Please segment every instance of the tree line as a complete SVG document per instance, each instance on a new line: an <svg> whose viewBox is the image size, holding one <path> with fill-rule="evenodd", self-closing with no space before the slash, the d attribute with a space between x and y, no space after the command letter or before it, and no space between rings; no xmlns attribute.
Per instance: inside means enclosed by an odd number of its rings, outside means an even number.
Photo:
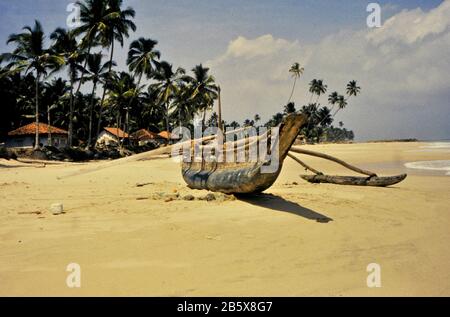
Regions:
<svg viewBox="0 0 450 317"><path fill-rule="evenodd" d="M194 116L201 114L203 124L218 124L218 115L214 112L207 122L207 112L212 109L219 96L220 89L209 69L201 64L194 67L189 72L162 59L162 53L157 49L158 41L148 38L138 38L130 44L126 63L128 71L118 71L114 58L117 45L124 46L124 42L137 28L134 22L136 12L132 7L124 7L122 0L85 0L76 2L80 9L80 25L73 29L58 28L48 35L52 45L46 46L46 34L41 23L37 21L31 26L25 26L21 33L11 34L6 43L15 47L12 51L0 55L0 92L3 98L0 119L0 141L6 137L7 132L28 123L32 120L36 122L36 127L41 122L68 129L68 146L84 145L89 148L93 146L99 133L104 126L118 127L128 133L144 128L153 131L169 130L176 125L191 127ZM330 97L331 108L319 106L319 97L328 91L322 80L315 80L310 84L311 100L300 111L309 115L309 122L302 132L307 138L319 140L326 128L329 132L335 115L347 105L348 97L358 95L360 88L352 81L347 88L347 98L334 92ZM292 93L284 110L285 114L297 110L291 101L297 81L305 70L296 62L290 71L294 78ZM284 113L278 113L264 125L270 127L279 124ZM256 114L253 119L244 120L242 126L260 125L261 117ZM233 121L225 126L240 127L239 123ZM39 147L39 135L36 130L35 147ZM51 130L48 138L51 144ZM317 97L313 104L313 96Z"/></svg>
<svg viewBox="0 0 450 317"><path fill-rule="evenodd" d="M80 8L80 26L72 30L59 28L50 34L52 45L45 47L45 34L41 23L36 20L33 26L25 26L22 33L13 34L9 36L7 43L15 46L14 51L0 55L0 62L6 65L0 69L0 89L7 99L1 130L3 138L6 131L17 127L30 120L32 113L37 124L41 121L67 128L69 135L69 147L84 141L88 147L92 145L101 128L106 125L119 127L128 132L141 128L170 130L170 122L174 118L183 123L189 122L195 113L204 112L211 108L217 96L218 87L208 69L202 65L195 66L190 75L182 68L175 68L168 62L161 59L161 53L156 49L158 41L147 38L139 38L130 44L127 61L128 72L119 72L115 70L114 54L116 45L124 46L124 40L137 28L134 22L135 12L131 7L123 8L123 0L86 0L77 2ZM81 88L89 82L92 86L91 93L82 93ZM65 71L67 75L65 80L55 75ZM39 147L39 136L36 132L36 147ZM108 56L104 55L105 50L109 52ZM102 91L97 95L99 86Z"/></svg>

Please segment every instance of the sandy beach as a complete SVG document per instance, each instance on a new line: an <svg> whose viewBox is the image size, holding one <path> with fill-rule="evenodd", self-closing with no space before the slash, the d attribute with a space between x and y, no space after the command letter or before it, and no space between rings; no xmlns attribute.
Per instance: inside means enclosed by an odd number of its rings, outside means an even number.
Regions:
<svg viewBox="0 0 450 317"><path fill-rule="evenodd" d="M298 164L288 159L276 184L263 195L243 200L218 195L218 200L210 202L200 200L188 201L171 199L171 195L203 197L208 193L187 189L182 179L179 165L167 159L128 163L69 178L57 178L92 165L105 163L63 164L25 167L13 162L0 160L0 295L75 296L93 295L178 296L349 296L384 296L399 295L450 296L450 175L409 170L402 166L406 162L450 159L449 149L423 150L424 143L363 143L359 144L305 146L305 148L333 155L363 167L369 167L384 175L408 172L409 176L404 182L391 188L378 188L309 184L299 178L303 172ZM81 267L81 288L71 289L66 286L66 268L69 263L78 263ZM371 262L381 266L382 288L367 288L367 268ZM313 158L305 158L306 162L330 174L350 174L339 166ZM53 215L48 208L55 203L63 203L65 214Z"/></svg>

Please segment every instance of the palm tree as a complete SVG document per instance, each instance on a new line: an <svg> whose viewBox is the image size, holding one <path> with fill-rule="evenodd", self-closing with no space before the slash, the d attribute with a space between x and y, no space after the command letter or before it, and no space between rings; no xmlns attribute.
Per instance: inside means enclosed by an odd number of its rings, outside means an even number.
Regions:
<svg viewBox="0 0 450 317"><path fill-rule="evenodd" d="M35 81L35 120L36 124L35 139L35 149L38 149L40 145L39 138L39 88L41 76L47 75L47 70L55 69L64 63L64 59L58 56L52 54L52 52L44 48L44 43L45 35L41 23L36 20L34 27L27 26L23 28L24 32L22 33L10 35L6 44L15 43L17 48L11 53L1 54L0 61L7 61L11 62L7 66L8 71L3 73L2 77L9 74L25 71L25 73L32 71L36 72Z"/></svg>
<svg viewBox="0 0 450 317"><path fill-rule="evenodd" d="M77 4L80 8L80 19L81 25L73 31L76 36L83 35L80 47L81 50L86 50L86 54L89 55L92 47L96 46L101 38L106 36L106 19L108 12L107 4L106 0L85 0L81 1L77 1ZM78 87L75 94L79 92L85 74L83 70ZM83 69L86 69L87 65L87 61L86 59Z"/></svg>
<svg viewBox="0 0 450 317"><path fill-rule="evenodd" d="M134 77L138 77L137 87L139 87L143 76L144 74L148 80L152 77L157 64L157 61L160 57L160 52L154 49L158 42L151 39L140 38L132 42L128 53L127 64ZM131 98L128 107L129 109L135 98ZM127 133L128 127L128 122L126 122L126 127L124 131Z"/></svg>
<svg viewBox="0 0 450 317"><path fill-rule="evenodd" d="M302 106L301 113L302 113L306 115L308 119L308 123L305 127L304 129L304 133L308 138L311 137L315 126L320 122L319 115L319 111L318 107L316 103L311 103L306 106Z"/></svg>
<svg viewBox="0 0 450 317"><path fill-rule="evenodd" d="M141 38L132 42L129 49L127 62L130 72L133 72L135 76L139 77L138 83L139 85L143 75L145 75L148 79L152 77L154 71L157 65L157 61L161 55L159 51L155 50L155 48L158 43L157 41L151 39Z"/></svg>
<svg viewBox="0 0 450 317"><path fill-rule="evenodd" d="M218 98L218 87L215 83L215 80L213 76L209 75L209 68L205 67L201 64L196 66L192 71L195 76L185 79L192 84L193 88L193 92L191 98L197 106L198 111L203 111L203 117L202 124L205 125L206 114L207 110L211 108L214 104L214 100Z"/></svg>
<svg viewBox="0 0 450 317"><path fill-rule="evenodd" d="M5 137L9 131L13 130L29 122L29 118L35 119L34 87L35 83L35 78L31 72L23 76L19 73L14 73L7 74L12 70L0 67L0 95L2 99L2 105L8 105L6 106L0 106L0 136ZM40 114L42 117L42 110Z"/></svg>
<svg viewBox="0 0 450 317"><path fill-rule="evenodd" d="M136 26L131 19L135 17L135 11L130 7L122 10L123 0L104 0L106 3L106 15L102 18L104 27L103 26L102 31L96 38L103 47L107 47L110 51L109 70L110 74L112 70L113 60L115 45L115 41L118 41L122 48L125 40L123 39L129 37L129 30L136 31ZM103 109L103 107L108 85L104 85L103 93L100 105L100 109ZM98 134L100 129L101 121L99 121L98 130Z"/></svg>
<svg viewBox="0 0 450 317"><path fill-rule="evenodd" d="M253 127L255 123L253 120L247 119L246 119L243 124L244 127Z"/></svg>
<svg viewBox="0 0 450 317"><path fill-rule="evenodd" d="M218 127L219 117L217 113L215 112L213 112L207 123L207 126L212 127Z"/></svg>
<svg viewBox="0 0 450 317"><path fill-rule="evenodd" d="M338 102L339 100L339 96L338 92L334 92L330 94L328 100L329 104L332 105L332 108L330 109L327 108L331 114L335 106ZM325 121L327 121L326 117L325 119L322 119L319 123L319 125L325 124Z"/></svg>
<svg viewBox="0 0 450 317"><path fill-rule="evenodd" d="M328 101L330 105L332 105L331 111L333 110L338 100L339 95L338 92L334 91L336 92L331 93L329 96Z"/></svg>
<svg viewBox="0 0 450 317"><path fill-rule="evenodd" d="M343 96L339 96L338 101L338 108L334 115L335 117L339 111L345 109L348 104L348 101L350 97L355 96L355 97L360 93L361 89L362 88L357 85L357 82L353 80L348 83L347 88L347 99Z"/></svg>
<svg viewBox="0 0 450 317"><path fill-rule="evenodd" d="M128 116L129 111L126 107L129 103L130 99L134 98L134 96L139 90L136 85L132 76L125 72L121 72L121 73L112 77L109 82L108 91L108 98L107 103L110 107L110 110L115 114L116 118L116 127L118 128L121 126L124 109L126 113L125 116Z"/></svg>
<svg viewBox="0 0 450 317"><path fill-rule="evenodd" d="M254 119L255 125L259 125L258 124L261 120L261 118L259 114L255 114Z"/></svg>
<svg viewBox="0 0 450 317"><path fill-rule="evenodd" d="M272 119L268 121L265 125L267 128L271 128L274 127L279 126L282 121L284 117L282 113L275 113L277 114L273 115Z"/></svg>
<svg viewBox="0 0 450 317"><path fill-rule="evenodd" d="M235 130L240 127L240 124L238 122L234 121L233 120L230 124L230 128L231 127Z"/></svg>
<svg viewBox="0 0 450 317"><path fill-rule="evenodd" d="M58 78L44 84L43 100L47 105L47 122L50 127L52 125L51 116L51 112L56 109L60 106L61 102L65 102L64 97L69 89L67 85L66 81L60 78ZM53 146L51 129L49 126L48 133L48 144Z"/></svg>
<svg viewBox="0 0 450 317"><path fill-rule="evenodd" d="M357 82L353 80L352 82L351 80L347 86L347 94L349 97L354 96L356 97L360 92L361 91L361 87L357 86Z"/></svg>
<svg viewBox="0 0 450 317"><path fill-rule="evenodd" d="M310 82L309 86L309 88L310 86L309 91L311 94L310 98L310 102L308 103L312 103L312 99L317 90L318 82L318 80L316 79L314 79Z"/></svg>
<svg viewBox="0 0 450 317"><path fill-rule="evenodd" d="M174 114L178 119L180 126L186 126L185 124L189 123L193 118L196 111L195 105L191 99L192 93L192 86L185 81L181 79L178 85L178 90L175 96L173 103L174 110Z"/></svg>
<svg viewBox="0 0 450 317"><path fill-rule="evenodd" d="M331 115L331 110L327 107L322 107L318 112L318 117L319 125L325 127L332 124L333 120L332 116Z"/></svg>
<svg viewBox="0 0 450 317"><path fill-rule="evenodd" d="M84 71L86 74L84 81L92 81L93 85L92 89L91 96L89 111L89 117L88 138L87 147L90 148L92 144L93 118L93 114L95 106L94 104L96 99L95 93L98 83L104 83L110 67L110 63L109 61L103 64L102 65L102 60L103 56L101 52L97 53L88 55L87 60L87 67ZM112 62L113 66L116 66L115 62ZM101 111L99 111L99 116L101 115Z"/></svg>
<svg viewBox="0 0 450 317"><path fill-rule="evenodd" d="M152 89L155 89L158 93L158 102L164 104L165 110L165 119L166 123L165 125L166 131L170 131L169 113L170 109L170 104L173 99L176 95L179 89L179 84L182 77L185 73L184 69L178 68L174 73L172 66L167 62L164 61L159 64L153 78L158 82L152 85Z"/></svg>
<svg viewBox="0 0 450 317"><path fill-rule="evenodd" d="M294 63L291 68L290 67L289 73L291 73L293 78L294 78L294 82L291 94L287 103L290 103L294 94L295 89L297 80L302 76L304 72L304 68L299 65L301 64L297 63Z"/></svg>
<svg viewBox="0 0 450 317"><path fill-rule="evenodd" d="M105 0L107 5L107 13L105 17L106 30L104 35L99 38L100 43L105 47L108 47L110 50L110 62L112 62L114 54L114 47L115 41L118 41L122 48L124 43L124 38L129 38L129 30L136 31L136 26L131 19L135 17L135 10L130 7L125 8L127 9L122 9L123 4L123 0Z"/></svg>
<svg viewBox="0 0 450 317"><path fill-rule="evenodd" d="M79 50L74 32L69 32L62 28L58 28L49 36L54 42L51 49L54 53L64 58L66 64L68 68L68 76L70 79L70 100L69 109L70 113L69 117L68 142L70 148L73 144L73 124L74 102L74 87L78 71L82 69L80 64L85 57Z"/></svg>
<svg viewBox="0 0 450 317"><path fill-rule="evenodd" d="M334 117L336 116L339 111L345 109L348 104L347 100L346 99L343 95L340 95L338 98L337 102L338 108L335 112L333 116Z"/></svg>
<svg viewBox="0 0 450 317"><path fill-rule="evenodd" d="M149 127L149 123L152 122L159 124L163 121L165 121L165 106L159 99L159 92L154 85L150 85L147 89L147 91L143 93L142 100L143 98L142 106L142 110L140 118L145 124L140 126ZM161 126L165 126L164 122Z"/></svg>
<svg viewBox="0 0 450 317"><path fill-rule="evenodd" d="M316 86L315 93L317 96L316 104L317 102L318 104L319 99L321 95L326 93L328 87L323 82L323 80L318 80Z"/></svg>
<svg viewBox="0 0 450 317"><path fill-rule="evenodd" d="M295 113L296 111L295 104L292 102L288 103L284 108L284 113L287 114Z"/></svg>
<svg viewBox="0 0 450 317"><path fill-rule="evenodd" d="M314 95L317 95L317 99L316 102L317 104L321 95L326 93L328 87L323 82L323 80L317 80L315 79L310 82L310 87L309 92L311 93L310 102L311 103Z"/></svg>
<svg viewBox="0 0 450 317"><path fill-rule="evenodd" d="M309 119L309 121L316 121L318 114L318 109L317 104L313 103L311 103L306 106L303 106L301 112L302 113L307 115Z"/></svg>

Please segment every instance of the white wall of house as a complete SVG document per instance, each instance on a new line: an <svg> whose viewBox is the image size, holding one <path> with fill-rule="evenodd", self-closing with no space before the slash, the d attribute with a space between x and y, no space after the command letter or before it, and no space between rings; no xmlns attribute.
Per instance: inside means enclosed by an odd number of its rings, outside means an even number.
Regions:
<svg viewBox="0 0 450 317"><path fill-rule="evenodd" d="M6 143L6 147L11 148L33 148L35 140L35 136L29 135L25 135L23 136L18 136L8 137ZM67 136L63 135L52 135L52 142L54 146L58 148L64 148L67 144ZM48 146L49 144L48 139L48 135L44 136L42 135L39 139L40 143L44 146Z"/></svg>
<svg viewBox="0 0 450 317"><path fill-rule="evenodd" d="M106 145L106 146L119 143L117 137L110 133L106 131L102 131L98 136L96 144L99 145Z"/></svg>

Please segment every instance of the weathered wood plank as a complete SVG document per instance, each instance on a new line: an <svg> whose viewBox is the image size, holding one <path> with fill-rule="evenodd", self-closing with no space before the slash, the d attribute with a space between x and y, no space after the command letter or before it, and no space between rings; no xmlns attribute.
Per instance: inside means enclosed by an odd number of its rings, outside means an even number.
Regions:
<svg viewBox="0 0 450 317"><path fill-rule="evenodd" d="M407 178L407 174L400 175L387 177L365 177L343 176L315 175L300 175L301 178L311 183L328 183L340 185L366 186L383 187L391 186L401 182Z"/></svg>

